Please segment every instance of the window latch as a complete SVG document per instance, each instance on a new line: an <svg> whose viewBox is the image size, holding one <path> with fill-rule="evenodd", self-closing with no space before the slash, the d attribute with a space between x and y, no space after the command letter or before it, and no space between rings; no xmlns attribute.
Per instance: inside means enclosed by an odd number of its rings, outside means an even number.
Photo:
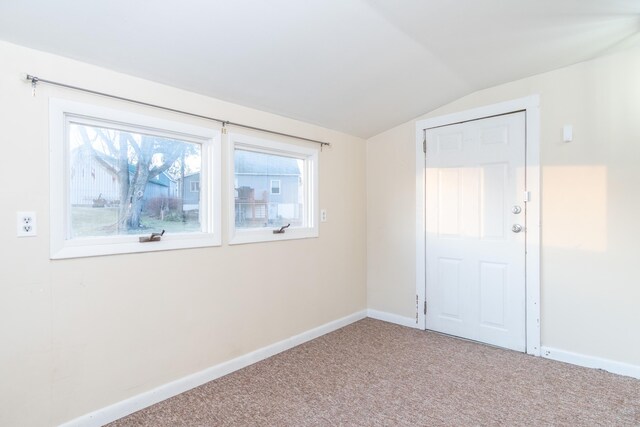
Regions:
<svg viewBox="0 0 640 427"><path fill-rule="evenodd" d="M147 236L139 237L139 242L143 243L148 242L160 241L165 232L164 228L161 233L153 233L149 236Z"/></svg>
<svg viewBox="0 0 640 427"><path fill-rule="evenodd" d="M283 234L285 233L285 229L289 227L290 225L290 223L286 225L281 227L281 228L277 230L273 230L273 234Z"/></svg>

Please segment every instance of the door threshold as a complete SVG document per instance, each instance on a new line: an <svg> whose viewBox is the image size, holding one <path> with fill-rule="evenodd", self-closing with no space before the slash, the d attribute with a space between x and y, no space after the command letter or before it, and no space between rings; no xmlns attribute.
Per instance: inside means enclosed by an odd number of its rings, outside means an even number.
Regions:
<svg viewBox="0 0 640 427"><path fill-rule="evenodd" d="M472 343L478 344L494 348L503 350L512 351L523 354L527 354L526 351L521 351L508 348L488 343L467 338L450 334L445 333L429 329L425 329L424 331L455 339L466 341Z"/></svg>

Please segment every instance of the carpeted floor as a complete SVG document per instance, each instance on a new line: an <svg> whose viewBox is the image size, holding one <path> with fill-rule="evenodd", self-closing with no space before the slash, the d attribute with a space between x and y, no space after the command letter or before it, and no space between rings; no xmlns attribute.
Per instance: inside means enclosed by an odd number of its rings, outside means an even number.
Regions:
<svg viewBox="0 0 640 427"><path fill-rule="evenodd" d="M551 426L640 426L640 381L597 370L583 368L369 319L365 319L317 339L116 421L111 426L451 426Z"/></svg>

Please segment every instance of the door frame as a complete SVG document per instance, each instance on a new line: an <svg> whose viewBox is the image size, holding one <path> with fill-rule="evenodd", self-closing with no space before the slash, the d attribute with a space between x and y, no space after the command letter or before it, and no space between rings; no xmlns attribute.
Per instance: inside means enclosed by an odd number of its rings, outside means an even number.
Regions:
<svg viewBox="0 0 640 427"><path fill-rule="evenodd" d="M526 187L523 201L527 193L525 227L526 232L525 249L526 332L526 353L537 356L541 355L540 312L540 234L541 230L540 217L540 98L538 94L526 97L421 120L416 121L416 300L416 324L419 329L426 329L426 316L424 312L426 289L426 217L425 206L426 192L425 177L426 157L423 150L424 130L427 129L521 111L525 111L526 150L525 155L525 177Z"/></svg>

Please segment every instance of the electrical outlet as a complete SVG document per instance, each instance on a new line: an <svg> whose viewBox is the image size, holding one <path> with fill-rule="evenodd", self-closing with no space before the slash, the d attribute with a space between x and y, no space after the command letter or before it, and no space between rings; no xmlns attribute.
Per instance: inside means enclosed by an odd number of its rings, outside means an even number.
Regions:
<svg viewBox="0 0 640 427"><path fill-rule="evenodd" d="M320 212L320 221L323 222L327 222L327 211L324 209L323 208Z"/></svg>
<svg viewBox="0 0 640 427"><path fill-rule="evenodd" d="M32 237L37 235L36 221L36 217L35 212L17 212L17 237Z"/></svg>

